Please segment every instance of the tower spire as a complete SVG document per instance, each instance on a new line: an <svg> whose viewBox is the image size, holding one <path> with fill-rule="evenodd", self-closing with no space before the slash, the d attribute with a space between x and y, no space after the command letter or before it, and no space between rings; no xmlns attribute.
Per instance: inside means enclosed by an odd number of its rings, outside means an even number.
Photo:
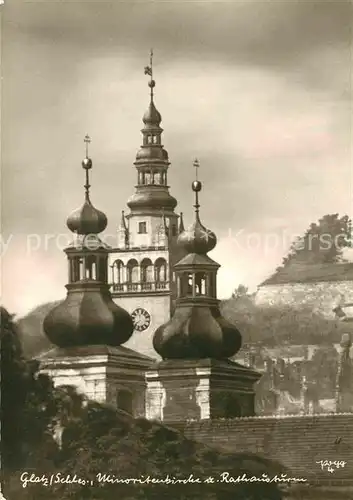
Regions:
<svg viewBox="0 0 353 500"><path fill-rule="evenodd" d="M142 130L143 142L140 149L137 153L136 158L135 165L137 169L137 180L136 193L129 199L128 204L129 208L134 212L145 210L152 211L157 213L164 209L167 217L172 213L177 204L176 200L169 193L167 178L167 171L170 164L168 158L168 154L162 143L162 134L163 130L160 125L162 120L161 114L156 108L153 98L153 91L155 84L153 77L153 51L151 48L150 57L150 64L144 68L144 73L150 77L148 84L151 90L149 106L143 116L143 121L144 125Z"/></svg>
<svg viewBox="0 0 353 500"><path fill-rule="evenodd" d="M192 189L195 193L195 203L194 205L196 214L198 215L199 213L199 207L200 209L198 193L200 192L202 188L202 184L201 183L198 179L198 169L200 165L198 159L196 158L193 163L193 165L195 169L195 181L193 181L192 185Z"/></svg>
<svg viewBox="0 0 353 500"><path fill-rule="evenodd" d="M150 52L150 62L148 67L147 65L144 69L144 73L149 76L150 76L150 79L148 84L150 88L150 92L151 102L153 102L153 98L154 94L153 90L155 86L155 80L153 80L153 50L151 47Z"/></svg>
<svg viewBox="0 0 353 500"><path fill-rule="evenodd" d="M92 167L92 161L88 156L88 147L91 141L90 137L87 133L84 139L85 145L85 151L86 155L84 160L82 162L82 166L85 170L86 174L86 178L84 188L85 186L85 198L88 202L89 198L89 189L91 186L89 182L89 171Z"/></svg>

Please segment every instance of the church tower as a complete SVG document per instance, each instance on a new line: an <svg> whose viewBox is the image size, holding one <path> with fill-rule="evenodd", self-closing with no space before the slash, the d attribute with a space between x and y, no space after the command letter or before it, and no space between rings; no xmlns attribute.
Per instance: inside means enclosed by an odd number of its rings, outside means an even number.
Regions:
<svg viewBox="0 0 353 500"><path fill-rule="evenodd" d="M178 234L183 228L182 219L174 211L178 201L169 194L168 177L169 161L167 151L163 148L162 139L161 116L154 103L154 87L152 59L153 55L151 50L150 65L145 68L145 74L149 75L150 99L149 106L143 117L142 145L136 156L135 166L137 177L135 192L127 203L129 211L126 215L123 210L118 230L117 247L111 251L109 259L113 299L131 314L134 322L134 335L129 343L130 347L154 354L152 346L152 334L157 327L170 319L176 295L176 288L173 277L173 265L181 256L176 245Z"/></svg>
<svg viewBox="0 0 353 500"><path fill-rule="evenodd" d="M133 323L129 313L115 303L112 298L108 281L108 259L110 248L101 240L99 235L107 226L107 218L105 214L94 207L90 198L90 190L89 173L92 168L92 161L88 156L88 143L90 139L86 136L86 157L82 163L86 179L84 204L67 218L67 226L74 234L74 241L64 250L68 260L68 279L66 299L50 310L44 320L43 328L49 340L56 346L39 357L41 372L50 376L56 386L74 386L82 394L101 403L108 403L137 418L145 415L145 370L154 363L151 359L123 346L133 333Z"/></svg>
<svg viewBox="0 0 353 500"><path fill-rule="evenodd" d="M221 314L217 297L217 271L220 266L207 255L216 246L217 236L202 224L199 213L199 196L202 186L197 178L192 184L192 189L195 195L195 218L193 224L181 233L178 238L178 245L185 250L184 256L174 267L177 283L177 296L175 310L171 319L158 327L153 336L153 346L163 360L154 365L146 374L147 383L146 412L147 418L171 422L190 420L207 420L254 415L254 384L260 378L259 374L250 368L241 365L230 359L237 353L241 346L241 335L237 328L226 320ZM197 174L198 161L195 165Z"/></svg>

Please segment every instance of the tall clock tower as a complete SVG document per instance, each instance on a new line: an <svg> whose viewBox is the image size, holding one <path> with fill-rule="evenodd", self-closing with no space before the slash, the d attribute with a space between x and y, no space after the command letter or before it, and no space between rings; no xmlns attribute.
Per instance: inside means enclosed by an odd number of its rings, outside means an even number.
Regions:
<svg viewBox="0 0 353 500"><path fill-rule="evenodd" d="M167 152L162 145L162 129L160 125L162 118L154 104L154 91L155 83L152 72L152 51L150 65L145 68L145 74L149 75L150 103L144 115L142 132L143 142L134 162L137 178L135 193L127 202L129 210L127 214L123 211L118 232L117 247L112 250L109 257L111 277L111 291L114 300L131 314L134 322L134 334L129 342L129 347L155 356L152 345L152 335L156 328L170 319L176 296L176 288L172 268L181 256L176 243L177 237L183 229L182 217L174 212L178 201L169 194L168 177L169 161Z"/></svg>

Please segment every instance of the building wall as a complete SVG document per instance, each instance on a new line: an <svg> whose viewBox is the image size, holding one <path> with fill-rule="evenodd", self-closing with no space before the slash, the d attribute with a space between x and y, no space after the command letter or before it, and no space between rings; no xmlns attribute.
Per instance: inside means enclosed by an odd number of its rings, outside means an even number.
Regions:
<svg viewBox="0 0 353 500"><path fill-rule="evenodd" d="M337 414L333 415L305 416L259 417L247 417L225 420L182 423L172 425L183 431L188 438L205 443L210 446L230 452L242 452L259 454L278 461L288 468L292 476L306 478L312 482L339 484L344 481L353 483L353 414ZM325 461L346 461L345 467L334 468L334 472L330 472L318 462Z"/></svg>
<svg viewBox="0 0 353 500"><path fill-rule="evenodd" d="M255 297L255 304L261 306L266 305L283 306L293 306L297 307L306 306L312 308L313 312L321 313L328 317L334 317L333 308L337 306L339 302L353 302L353 281L333 281L331 282L295 283L290 283L267 285L260 286Z"/></svg>
<svg viewBox="0 0 353 500"><path fill-rule="evenodd" d="M145 331L139 331L135 330L131 338L123 345L146 355L155 358L160 358L154 350L152 342L153 334L159 326L169 321L171 308L171 299L170 295L132 295L128 297L113 298L118 305L126 310L131 314L136 308L143 308L150 314L150 326Z"/></svg>

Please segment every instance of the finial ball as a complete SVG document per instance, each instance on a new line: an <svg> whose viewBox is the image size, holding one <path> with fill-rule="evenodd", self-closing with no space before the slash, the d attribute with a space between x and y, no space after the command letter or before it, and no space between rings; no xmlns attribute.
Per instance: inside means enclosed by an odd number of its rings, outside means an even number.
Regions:
<svg viewBox="0 0 353 500"><path fill-rule="evenodd" d="M156 84L154 80L150 80L148 83L148 84L150 88L154 88Z"/></svg>
<svg viewBox="0 0 353 500"><path fill-rule="evenodd" d="M82 167L87 170L92 168L92 160L90 158L86 157L82 162Z"/></svg>
<svg viewBox="0 0 353 500"><path fill-rule="evenodd" d="M202 185L200 181L197 180L192 182L192 189L194 192L198 192L201 191Z"/></svg>

